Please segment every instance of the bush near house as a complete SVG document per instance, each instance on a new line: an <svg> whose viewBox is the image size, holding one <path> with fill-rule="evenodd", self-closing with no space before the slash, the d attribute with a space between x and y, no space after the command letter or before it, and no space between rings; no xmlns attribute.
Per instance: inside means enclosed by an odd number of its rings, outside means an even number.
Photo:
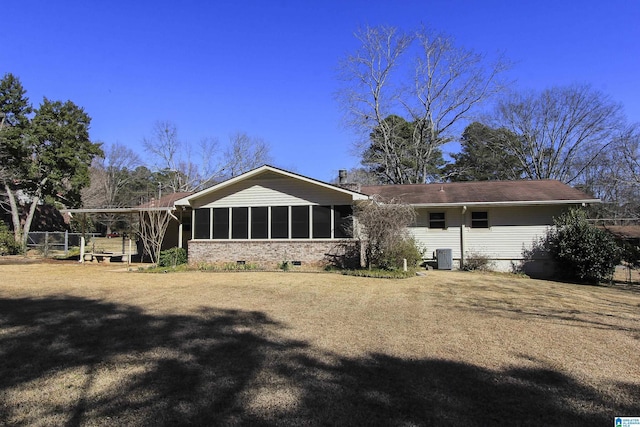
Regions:
<svg viewBox="0 0 640 427"><path fill-rule="evenodd" d="M378 261L378 266L383 269L388 270L400 269L403 265L403 259L406 259L408 268L413 269L422 261L423 253L418 246L414 238L410 236L406 236L392 243L381 255Z"/></svg>
<svg viewBox="0 0 640 427"><path fill-rule="evenodd" d="M407 227L415 222L416 214L413 207L397 200L388 200L384 202L377 198L357 204L354 208L354 216L360 226L353 234L363 242L365 263L368 269L377 268L385 270L393 270L403 267L403 259L407 259L407 265L413 269L422 258L421 250L417 246L416 240L408 233Z"/></svg>
<svg viewBox="0 0 640 427"><path fill-rule="evenodd" d="M462 270L467 271L492 271L494 267L494 263L490 260L489 256L478 252L470 252L465 258L463 265Z"/></svg>
<svg viewBox="0 0 640 427"><path fill-rule="evenodd" d="M20 254L21 250L20 244L15 241L14 234L9 230L7 226L4 222L0 221L0 255L11 255Z"/></svg>
<svg viewBox="0 0 640 427"><path fill-rule="evenodd" d="M590 224L584 211L580 209L573 209L554 220L555 227L548 232L544 244L545 248L557 265L562 278L583 283L597 283L612 277L616 267L621 261L622 252L610 234Z"/></svg>
<svg viewBox="0 0 640 427"><path fill-rule="evenodd" d="M187 263L187 254L184 248L175 247L170 249L166 250L160 252L159 256L158 265L160 267L174 267L178 265L185 264Z"/></svg>

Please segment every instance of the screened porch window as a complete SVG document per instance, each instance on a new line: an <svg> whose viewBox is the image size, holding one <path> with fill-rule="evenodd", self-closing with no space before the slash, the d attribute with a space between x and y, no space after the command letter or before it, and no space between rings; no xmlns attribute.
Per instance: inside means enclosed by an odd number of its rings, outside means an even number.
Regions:
<svg viewBox="0 0 640 427"><path fill-rule="evenodd" d="M271 208L271 238L276 239L287 239L289 236L289 210L288 206L275 206Z"/></svg>
<svg viewBox="0 0 640 427"><path fill-rule="evenodd" d="M244 207L233 207L232 210L232 239L248 239L248 208Z"/></svg>
<svg viewBox="0 0 640 427"><path fill-rule="evenodd" d="M210 232L210 216L211 210L207 208L194 209L193 228L194 226L194 239L211 239Z"/></svg>
<svg viewBox="0 0 640 427"><path fill-rule="evenodd" d="M213 208L213 239L229 239L229 208Z"/></svg>
<svg viewBox="0 0 640 427"><path fill-rule="evenodd" d="M313 206L313 238L331 238L331 218L332 218L330 206Z"/></svg>
<svg viewBox="0 0 640 427"><path fill-rule="evenodd" d="M239 239L328 239L332 238L341 239L352 237L353 219L353 210L351 205L322 206L318 205L306 205L304 206L292 206L212 208L205 208L195 209L192 214L193 226L193 235L195 239L212 239L216 240Z"/></svg>
<svg viewBox="0 0 640 427"><path fill-rule="evenodd" d="M291 220L292 238L309 238L309 206L291 206Z"/></svg>
<svg viewBox="0 0 640 427"><path fill-rule="evenodd" d="M251 239L266 239L268 236L268 207L251 207Z"/></svg>
<svg viewBox="0 0 640 427"><path fill-rule="evenodd" d="M353 230L353 210L351 205L338 205L334 207L334 238L351 238Z"/></svg>

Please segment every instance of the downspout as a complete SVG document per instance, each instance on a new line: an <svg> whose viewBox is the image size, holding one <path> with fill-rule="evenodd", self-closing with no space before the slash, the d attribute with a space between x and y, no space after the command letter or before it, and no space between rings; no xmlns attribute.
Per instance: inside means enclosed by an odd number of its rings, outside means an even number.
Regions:
<svg viewBox="0 0 640 427"><path fill-rule="evenodd" d="M178 226L178 248L182 248L183 246L183 209L180 209L179 219Z"/></svg>
<svg viewBox="0 0 640 427"><path fill-rule="evenodd" d="M465 253L465 229L466 219L465 215L467 210L467 206L466 205L462 207L461 215L460 236L460 269L463 269L464 265Z"/></svg>

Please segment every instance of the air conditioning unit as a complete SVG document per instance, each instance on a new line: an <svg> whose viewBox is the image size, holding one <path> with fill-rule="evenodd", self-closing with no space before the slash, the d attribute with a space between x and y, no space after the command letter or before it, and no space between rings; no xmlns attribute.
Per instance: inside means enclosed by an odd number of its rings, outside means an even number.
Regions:
<svg viewBox="0 0 640 427"><path fill-rule="evenodd" d="M436 254L437 268L440 270L452 270L453 266L452 249L436 249Z"/></svg>

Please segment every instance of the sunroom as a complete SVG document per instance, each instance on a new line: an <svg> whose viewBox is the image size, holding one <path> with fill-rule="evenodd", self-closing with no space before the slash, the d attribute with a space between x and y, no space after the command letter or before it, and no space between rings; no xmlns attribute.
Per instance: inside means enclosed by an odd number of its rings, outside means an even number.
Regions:
<svg viewBox="0 0 640 427"><path fill-rule="evenodd" d="M285 262L303 265L317 265L357 244L352 237L353 223L353 205L355 201L368 199L366 195L269 166L264 166L179 200L174 205L183 210L185 218L190 215L190 230L182 230L188 236L189 263L225 263L230 262L253 263L269 267Z"/></svg>

